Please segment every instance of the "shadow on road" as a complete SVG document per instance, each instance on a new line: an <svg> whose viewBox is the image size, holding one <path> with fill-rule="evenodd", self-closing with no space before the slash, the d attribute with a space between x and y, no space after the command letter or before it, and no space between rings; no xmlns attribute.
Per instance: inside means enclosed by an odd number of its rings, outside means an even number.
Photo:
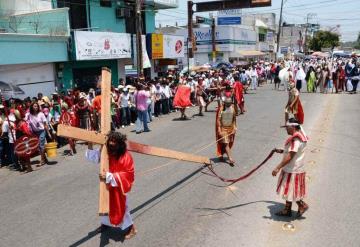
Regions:
<svg viewBox="0 0 360 247"><path fill-rule="evenodd" d="M84 237L69 246L71 247L75 247L79 246L83 244L100 233L101 233L100 242L100 246L105 246L109 244L109 240L111 239L117 242L123 242L126 231L122 231L116 228L110 228L103 232L100 231L100 226L94 230L90 232ZM185 177L169 187L148 200L140 205L131 210L130 213L133 214L137 212L161 197L168 193L188 180L203 170L204 167L201 167L196 170ZM138 215L133 219L135 219L152 207L145 210ZM154 205L162 201L161 200L158 202Z"/></svg>
<svg viewBox="0 0 360 247"><path fill-rule="evenodd" d="M270 215L271 216L263 216L264 219L271 219L275 221L286 222L290 222L297 218L297 220L306 219L303 217L299 218L291 217L284 217L276 216L275 213L283 209L284 205L285 204L273 201L259 200L260 201L256 201L244 203L226 207L216 208L195 208L195 209L203 211L208 211L213 213L208 214L204 214L198 215L201 217L213 215L221 213L225 213L226 215L231 216L227 211L233 209L257 203L262 203L271 204L268 207ZM296 216L296 211L295 213L293 210L292 215Z"/></svg>

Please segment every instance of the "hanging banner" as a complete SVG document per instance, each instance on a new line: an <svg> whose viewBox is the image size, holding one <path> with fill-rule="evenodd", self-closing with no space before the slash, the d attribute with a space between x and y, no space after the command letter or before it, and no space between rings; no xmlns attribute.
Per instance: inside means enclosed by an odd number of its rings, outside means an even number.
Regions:
<svg viewBox="0 0 360 247"><path fill-rule="evenodd" d="M184 57L184 37L182 36L167 35L163 35L163 38L164 58L177 58Z"/></svg>
<svg viewBox="0 0 360 247"><path fill-rule="evenodd" d="M130 34L124 33L100 32L79 31L75 31L74 35L76 54L76 60L89 60L108 59L131 58L131 43Z"/></svg>
<svg viewBox="0 0 360 247"><path fill-rule="evenodd" d="M164 51L163 42L163 35L161 34L151 34L151 55L152 59L159 59L164 57L164 54L163 49Z"/></svg>

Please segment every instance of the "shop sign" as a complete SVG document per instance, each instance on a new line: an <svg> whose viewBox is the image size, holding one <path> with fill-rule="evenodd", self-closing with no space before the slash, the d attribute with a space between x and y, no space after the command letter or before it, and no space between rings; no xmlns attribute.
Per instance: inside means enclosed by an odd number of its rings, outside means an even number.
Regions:
<svg viewBox="0 0 360 247"><path fill-rule="evenodd" d="M184 57L184 37L182 36L167 35L163 35L164 58L177 58Z"/></svg>
<svg viewBox="0 0 360 247"><path fill-rule="evenodd" d="M131 43L130 34L124 33L100 32L79 31L75 31L74 35L76 54L76 60L87 60L110 59L131 58Z"/></svg>
<svg viewBox="0 0 360 247"><path fill-rule="evenodd" d="M151 55L152 59L159 59L164 57L164 54L163 49L164 51L163 42L163 34L152 34L151 37Z"/></svg>
<svg viewBox="0 0 360 247"><path fill-rule="evenodd" d="M267 31L266 36L266 41L271 42L273 41L273 33L274 35L273 31Z"/></svg>

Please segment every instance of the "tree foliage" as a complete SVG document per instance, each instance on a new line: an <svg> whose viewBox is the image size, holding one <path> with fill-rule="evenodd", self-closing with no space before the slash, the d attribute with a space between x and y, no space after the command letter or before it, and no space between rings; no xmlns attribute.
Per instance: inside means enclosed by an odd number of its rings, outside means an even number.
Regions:
<svg viewBox="0 0 360 247"><path fill-rule="evenodd" d="M339 36L338 34L327 31L320 31L316 33L313 38L309 40L309 48L315 51L321 51L322 48L333 48L340 45Z"/></svg>

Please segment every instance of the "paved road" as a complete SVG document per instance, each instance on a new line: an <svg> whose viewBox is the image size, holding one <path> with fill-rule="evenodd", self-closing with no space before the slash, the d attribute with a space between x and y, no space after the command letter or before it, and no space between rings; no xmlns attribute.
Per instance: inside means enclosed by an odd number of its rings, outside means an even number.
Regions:
<svg viewBox="0 0 360 247"><path fill-rule="evenodd" d="M103 234L95 234L99 223L96 213L98 202L98 167L85 161L83 157L84 146L79 148L79 154L74 157L58 156L56 164L44 167L29 174L21 174L9 171L5 168L0 169L0 246L192 246L290 246L336 246L359 246L360 238L358 231L360 220L359 208L360 198L358 191L360 184L360 156L358 151L360 147L360 124L359 95L324 95L303 93L301 97L305 108L305 128L311 139L308 146L307 161L309 196L307 200L311 208L301 220L291 219L286 221L273 215L282 207L282 200L275 195L274 188L277 180L270 173L281 157L277 154L264 167L251 177L228 188L222 187L225 183L202 173L200 165L183 162L172 162L167 159L134 154L136 165L136 182L129 197L135 223L139 234L133 239L124 242L118 231L109 231ZM282 110L287 98L284 92L271 90L271 86L264 86L255 93L246 95L247 114L238 117L238 133L233 151L237 162L234 168L224 164L216 164L216 170L221 174L228 177L238 177L262 161L273 147L281 147L287 137L284 129L278 128L283 122ZM210 156L214 156L214 112L209 112L203 117L196 116L190 121L175 121L177 114L163 117L151 125L152 132L138 135L126 130L130 139L153 145ZM296 231L285 231L282 226L289 221Z"/></svg>

